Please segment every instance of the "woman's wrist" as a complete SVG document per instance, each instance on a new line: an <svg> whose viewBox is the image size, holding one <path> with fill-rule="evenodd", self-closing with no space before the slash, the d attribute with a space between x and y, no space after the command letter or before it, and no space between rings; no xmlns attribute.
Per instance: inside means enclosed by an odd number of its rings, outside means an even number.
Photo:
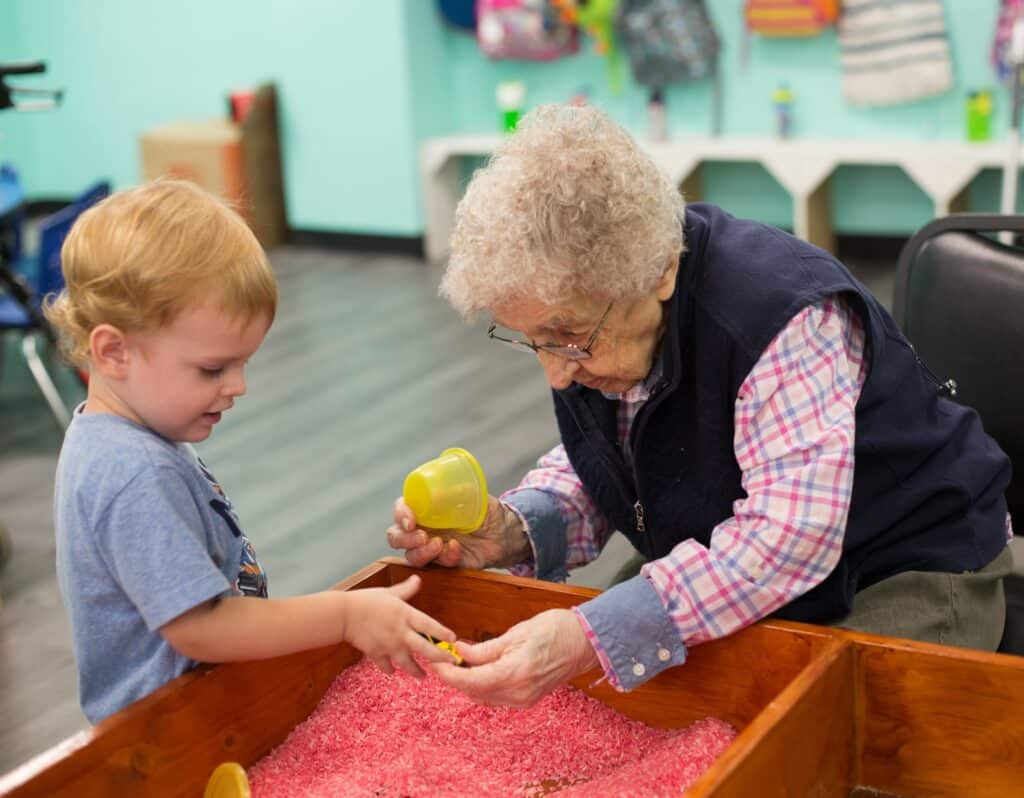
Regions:
<svg viewBox="0 0 1024 798"><path fill-rule="evenodd" d="M495 567L507 568L532 559L533 551L523 520L520 515L509 506L499 500L497 504L501 514L501 522L503 533L503 545L504 555L501 561L495 564Z"/></svg>

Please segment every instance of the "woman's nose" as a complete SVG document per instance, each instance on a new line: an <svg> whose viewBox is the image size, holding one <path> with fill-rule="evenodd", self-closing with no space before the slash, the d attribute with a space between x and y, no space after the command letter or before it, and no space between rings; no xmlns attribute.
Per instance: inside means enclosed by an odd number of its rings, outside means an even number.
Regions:
<svg viewBox="0 0 1024 798"><path fill-rule="evenodd" d="M557 390L565 389L573 382L573 378L579 367L578 362L539 350L537 356L545 372L546 379L551 387Z"/></svg>

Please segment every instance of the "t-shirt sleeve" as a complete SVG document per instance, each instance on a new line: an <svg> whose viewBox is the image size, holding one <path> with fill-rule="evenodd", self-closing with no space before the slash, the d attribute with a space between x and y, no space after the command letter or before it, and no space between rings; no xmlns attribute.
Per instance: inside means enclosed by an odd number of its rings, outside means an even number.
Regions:
<svg viewBox="0 0 1024 798"><path fill-rule="evenodd" d="M151 632L194 607L231 590L231 585L209 553L202 515L183 475L172 468L149 468L140 472L113 498L96 529L97 546L113 577L136 607Z"/></svg>

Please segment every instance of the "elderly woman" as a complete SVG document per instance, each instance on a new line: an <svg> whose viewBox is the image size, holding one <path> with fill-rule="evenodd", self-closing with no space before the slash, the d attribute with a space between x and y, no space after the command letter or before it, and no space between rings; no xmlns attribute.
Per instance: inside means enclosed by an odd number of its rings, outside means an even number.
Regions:
<svg viewBox="0 0 1024 798"><path fill-rule="evenodd" d="M877 300L830 254L769 226L737 219L707 203L689 206L626 132L595 109L548 106L527 116L485 169L476 173L460 205L442 292L462 315L491 314L490 338L537 358L552 388L561 443L500 500L492 497L484 526L468 537L421 529L400 500L387 539L414 564L502 568L555 581L598 555L614 529L625 535L646 562L639 573L574 609L543 612L487 642L459 647L472 669L438 666L442 677L482 702L527 705L567 680L599 664L614 687L627 690L684 661L689 647L730 634L768 615L992 650L999 644L1005 612L1002 578L1010 569L1009 520L1003 495L1011 470L1006 456L984 432L975 412L950 400Z"/></svg>

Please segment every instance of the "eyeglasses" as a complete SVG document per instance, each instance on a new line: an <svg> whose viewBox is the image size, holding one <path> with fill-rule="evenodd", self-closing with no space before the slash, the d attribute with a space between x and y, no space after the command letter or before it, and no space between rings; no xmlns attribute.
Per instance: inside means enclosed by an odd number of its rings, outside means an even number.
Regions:
<svg viewBox="0 0 1024 798"><path fill-rule="evenodd" d="M492 321L486 333L490 339L512 346L522 351L528 350L535 354L542 351L556 356L572 360L585 360L592 357L591 349L614 303L614 299L608 306L599 320L585 345L581 348L575 344L536 344L528 340L504 337L496 333L497 323Z"/></svg>

